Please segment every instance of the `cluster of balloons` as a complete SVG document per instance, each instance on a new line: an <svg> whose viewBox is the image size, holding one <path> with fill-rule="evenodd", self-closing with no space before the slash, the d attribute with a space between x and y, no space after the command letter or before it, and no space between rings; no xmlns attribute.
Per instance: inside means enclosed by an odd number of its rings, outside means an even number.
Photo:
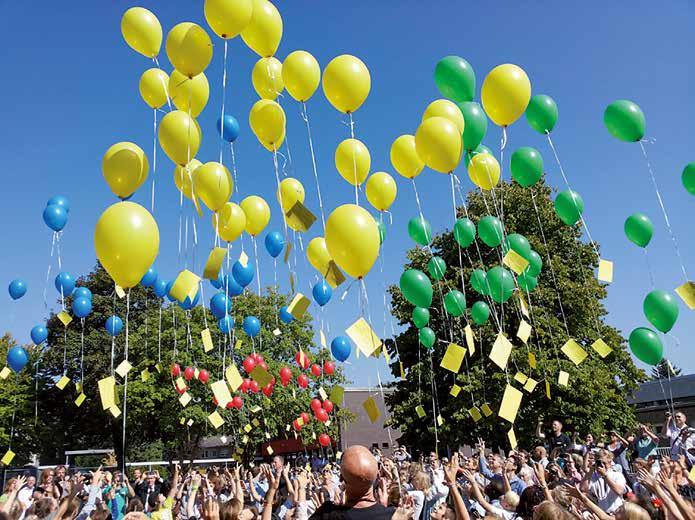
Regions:
<svg viewBox="0 0 695 520"><path fill-rule="evenodd" d="M55 232L60 232L65 226L67 224L70 207L69 203L66 197L59 195L49 199L43 213L43 219L46 225Z"/></svg>
<svg viewBox="0 0 695 520"><path fill-rule="evenodd" d="M86 287L76 287L73 292L72 311L75 316L81 319L86 318L92 311L92 292Z"/></svg>

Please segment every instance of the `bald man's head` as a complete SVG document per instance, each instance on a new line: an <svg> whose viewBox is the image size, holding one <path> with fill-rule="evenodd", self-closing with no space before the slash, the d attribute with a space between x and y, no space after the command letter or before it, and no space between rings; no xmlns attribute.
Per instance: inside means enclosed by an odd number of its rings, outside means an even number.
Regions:
<svg viewBox="0 0 695 520"><path fill-rule="evenodd" d="M363 446L356 445L350 447L344 452L341 463L341 473L346 485L346 494L349 499L357 499L364 496L373 494L373 486L378 474L378 468L377 461L367 448Z"/></svg>

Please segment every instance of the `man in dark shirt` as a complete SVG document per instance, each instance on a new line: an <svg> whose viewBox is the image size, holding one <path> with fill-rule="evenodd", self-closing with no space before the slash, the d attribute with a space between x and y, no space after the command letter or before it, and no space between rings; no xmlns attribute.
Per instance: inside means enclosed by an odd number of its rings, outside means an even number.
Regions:
<svg viewBox="0 0 695 520"><path fill-rule="evenodd" d="M541 431L542 425L542 418L540 418L537 425L537 429L536 433L539 438L546 439L548 446L548 450L552 457L557 457L558 455L567 451L571 443L570 437L562 432L563 427L563 423L558 419L553 420L551 427L551 432L549 436Z"/></svg>

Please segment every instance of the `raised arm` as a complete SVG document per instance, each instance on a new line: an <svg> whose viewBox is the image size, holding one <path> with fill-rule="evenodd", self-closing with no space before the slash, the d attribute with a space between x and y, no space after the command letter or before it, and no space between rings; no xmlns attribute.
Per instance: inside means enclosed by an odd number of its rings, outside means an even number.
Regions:
<svg viewBox="0 0 695 520"><path fill-rule="evenodd" d="M494 515L498 515L499 511L495 508L488 502L479 488L475 479L473 473L468 470L464 470L463 473L464 477L468 480L471 486L471 491L476 501L488 512Z"/></svg>
<svg viewBox="0 0 695 520"><path fill-rule="evenodd" d="M533 465L533 469L540 486L543 490L546 501L554 502L553 496L548 487L545 476L545 469L540 463L534 462Z"/></svg>
<svg viewBox="0 0 695 520"><path fill-rule="evenodd" d="M174 500L177 496L178 491L180 486L179 481L179 473L180 469L178 464L175 464L173 473L172 482L171 488L168 494L167 499Z"/></svg>
<svg viewBox="0 0 695 520"><path fill-rule="evenodd" d="M536 436L540 439L545 439L546 437L545 433L542 432L543 419L541 416L538 420L536 428Z"/></svg>
<svg viewBox="0 0 695 520"><path fill-rule="evenodd" d="M189 518L193 517L195 513L194 509L197 496L200 486L201 482L201 478L200 474L196 473L192 475L191 480L190 486L189 495L186 505L186 517Z"/></svg>
<svg viewBox="0 0 695 520"><path fill-rule="evenodd" d="M606 513L599 507L583 492L582 492L578 486L573 486L568 484L564 484L563 487L571 497L575 498L581 501L585 508L595 515L598 520L614 520L614 517Z"/></svg>
<svg viewBox="0 0 695 520"><path fill-rule="evenodd" d="M459 466L459 458L457 452L452 455L449 465L444 467L445 482L450 491L449 493L453 500L457 520L470 520L470 518L463 499L460 494L456 480Z"/></svg>
<svg viewBox="0 0 695 520"><path fill-rule="evenodd" d="M668 411L666 414L667 419L662 428L661 437L665 439L669 437L668 432L669 434L669 430L672 420L673 420L671 415Z"/></svg>
<svg viewBox="0 0 695 520"><path fill-rule="evenodd" d="M264 473L268 481L269 485L268 491L266 492L261 520L271 520L273 511L273 506L275 495L279 486L281 475L275 475L270 467L264 467Z"/></svg>
<svg viewBox="0 0 695 520"><path fill-rule="evenodd" d="M18 492L23 488L26 483L27 479L25 476L19 476L13 489L9 494L7 499L0 509L0 511L4 512L9 514L16 499Z"/></svg>

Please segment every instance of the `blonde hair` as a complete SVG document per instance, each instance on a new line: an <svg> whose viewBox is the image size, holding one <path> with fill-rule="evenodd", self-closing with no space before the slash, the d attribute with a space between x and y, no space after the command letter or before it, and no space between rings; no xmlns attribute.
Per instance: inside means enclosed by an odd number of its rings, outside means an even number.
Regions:
<svg viewBox="0 0 695 520"><path fill-rule="evenodd" d="M554 502L544 501L535 508L533 514L533 520L568 520L572 518L566 510Z"/></svg>
<svg viewBox="0 0 695 520"><path fill-rule="evenodd" d="M650 516L648 512L643 508L635 503L630 502L626 502L623 504L624 514L625 512L624 518L627 520L650 520Z"/></svg>
<svg viewBox="0 0 695 520"><path fill-rule="evenodd" d="M431 480L429 475L423 471L419 471L413 476L412 480L412 484L415 489L421 491L426 492L430 489L431 485Z"/></svg>
<svg viewBox="0 0 695 520"><path fill-rule="evenodd" d="M511 508L516 509L519 503L520 498L518 494L512 491L508 491L504 494L503 498L505 503Z"/></svg>

